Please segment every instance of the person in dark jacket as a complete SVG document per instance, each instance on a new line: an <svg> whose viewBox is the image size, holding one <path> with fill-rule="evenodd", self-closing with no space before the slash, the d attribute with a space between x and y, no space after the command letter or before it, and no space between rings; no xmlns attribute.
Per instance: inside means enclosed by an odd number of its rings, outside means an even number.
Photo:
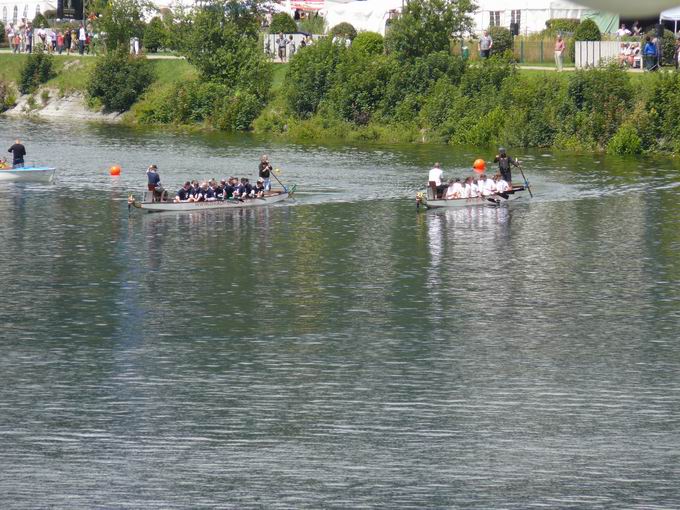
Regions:
<svg viewBox="0 0 680 510"><path fill-rule="evenodd" d="M13 157L13 168L24 168L24 157L27 153L25 147L18 138L15 142L8 150L9 153L12 153Z"/></svg>
<svg viewBox="0 0 680 510"><path fill-rule="evenodd" d="M259 165L259 178L263 179L264 187L265 191L270 191L271 187L271 178L272 166L268 160L268 156L264 154L261 158L261 161Z"/></svg>
<svg viewBox="0 0 680 510"><path fill-rule="evenodd" d="M507 182L510 187L512 187L511 165L516 167L520 167L518 161L514 159L507 155L506 149L501 147L499 150L499 154L495 156L494 162L499 164L499 171L503 179Z"/></svg>

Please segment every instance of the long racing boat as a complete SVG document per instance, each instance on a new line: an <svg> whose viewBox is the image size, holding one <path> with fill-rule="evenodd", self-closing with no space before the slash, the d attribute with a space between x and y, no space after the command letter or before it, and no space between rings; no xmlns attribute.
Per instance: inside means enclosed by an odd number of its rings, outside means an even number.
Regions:
<svg viewBox="0 0 680 510"><path fill-rule="evenodd" d="M521 198L521 193L527 189L525 186L514 186L511 190L482 197L449 199L441 198L436 198L432 189L428 189L427 193L421 192L417 193L416 198L417 206L422 205L428 209L458 207L479 206L483 205L490 206L497 206Z"/></svg>
<svg viewBox="0 0 680 510"><path fill-rule="evenodd" d="M145 191L141 201L137 201L131 194L128 200L129 206L144 210L150 213L155 212L176 212L199 211L213 209L227 209L261 207L266 206L284 201L288 199L292 196L295 187L290 189L278 190L273 190L261 198L233 199L192 202L175 202L164 197L160 200L155 200L153 191Z"/></svg>

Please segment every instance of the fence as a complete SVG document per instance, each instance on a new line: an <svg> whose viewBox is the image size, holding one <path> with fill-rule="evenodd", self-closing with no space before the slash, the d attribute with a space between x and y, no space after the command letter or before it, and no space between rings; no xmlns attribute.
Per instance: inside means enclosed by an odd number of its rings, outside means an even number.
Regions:
<svg viewBox="0 0 680 510"><path fill-rule="evenodd" d="M578 69L598 67L607 63L613 60L618 61L621 51L621 42L615 41L577 41L575 44L575 67ZM636 58L636 61L640 59Z"/></svg>
<svg viewBox="0 0 680 510"><path fill-rule="evenodd" d="M554 63L554 53L555 39L535 40L536 39L527 40L520 38L515 38L513 45L513 53L515 58L519 63L528 64ZM479 60L479 56L477 40L465 41L465 45L468 49L470 60ZM462 55L460 43L456 43L452 49L453 53L457 55ZM567 65L573 62L568 51L564 53L564 61Z"/></svg>

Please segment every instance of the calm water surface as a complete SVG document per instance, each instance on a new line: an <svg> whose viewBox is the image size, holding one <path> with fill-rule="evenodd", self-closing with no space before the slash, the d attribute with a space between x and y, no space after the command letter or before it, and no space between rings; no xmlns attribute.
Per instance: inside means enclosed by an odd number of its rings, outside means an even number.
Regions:
<svg viewBox="0 0 680 510"><path fill-rule="evenodd" d="M31 162L59 166L57 183L0 186L0 349L0 507L14 508L679 508L680 492L680 164L664 159L619 160L598 156L571 157L537 152L521 155L537 196L511 207L416 212L413 199L434 159L442 161L447 175L463 175L475 152L443 147L308 146L271 143L255 138L144 132L119 128L34 123L0 119L6 146L18 135L26 142ZM128 216L126 194L143 186L146 165L157 162L165 185L173 188L186 178L253 174L263 151L282 169L281 178L300 189L295 203L270 209ZM105 170L114 163L124 167L121 178L110 178Z"/></svg>

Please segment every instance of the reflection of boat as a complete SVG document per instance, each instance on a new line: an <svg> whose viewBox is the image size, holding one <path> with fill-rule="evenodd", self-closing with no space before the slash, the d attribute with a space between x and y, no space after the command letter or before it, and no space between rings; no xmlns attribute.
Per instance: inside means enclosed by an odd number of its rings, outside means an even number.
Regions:
<svg viewBox="0 0 680 510"><path fill-rule="evenodd" d="M43 182L50 183L53 179L57 168L41 167L26 167L22 168L18 168L0 169L0 181L22 181Z"/></svg>
<svg viewBox="0 0 680 510"><path fill-rule="evenodd" d="M512 201L521 198L521 193L527 189L523 186L516 186L510 191L498 193L483 197L452 199L436 199L432 190L428 188L427 193L417 193L417 205L423 204L427 209L487 205L496 206L506 202Z"/></svg>
<svg viewBox="0 0 680 510"><path fill-rule="evenodd" d="M293 190L273 190L265 195L263 198L235 199L195 202L176 202L167 200L161 201L152 201L153 197L153 192L149 191L145 192L141 202L135 200L131 195L129 199L129 204L137 208L145 210L149 212L164 212L173 211L177 212L198 211L212 209L222 209L249 208L266 206L286 200L292 195Z"/></svg>

